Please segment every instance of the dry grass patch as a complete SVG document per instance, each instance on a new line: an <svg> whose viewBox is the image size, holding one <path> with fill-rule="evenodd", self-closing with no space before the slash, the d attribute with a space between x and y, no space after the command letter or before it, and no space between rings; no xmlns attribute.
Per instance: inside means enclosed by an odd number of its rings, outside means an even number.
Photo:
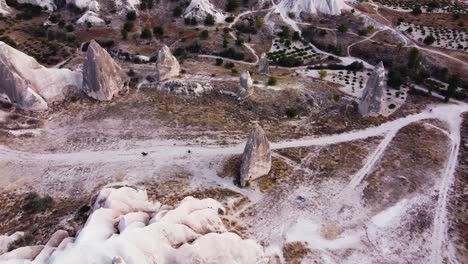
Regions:
<svg viewBox="0 0 468 264"><path fill-rule="evenodd" d="M308 255L312 251L308 248L307 248L306 244L302 242L290 242L292 243L288 243L284 244L283 249L283 255L286 262L286 263L291 264L300 264L303 258Z"/></svg>

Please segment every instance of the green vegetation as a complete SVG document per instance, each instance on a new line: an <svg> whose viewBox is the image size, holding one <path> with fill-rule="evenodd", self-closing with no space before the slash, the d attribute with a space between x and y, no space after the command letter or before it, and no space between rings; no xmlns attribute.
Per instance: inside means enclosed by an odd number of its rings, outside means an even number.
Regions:
<svg viewBox="0 0 468 264"><path fill-rule="evenodd" d="M348 27L346 25L340 24L337 28L338 32L342 33L346 33L348 31Z"/></svg>
<svg viewBox="0 0 468 264"><path fill-rule="evenodd" d="M180 6L176 6L173 11L173 16L175 17L179 17L181 16L183 12L183 8L179 5Z"/></svg>
<svg viewBox="0 0 468 264"><path fill-rule="evenodd" d="M208 39L209 35L209 31L207 30L203 30L200 34L200 38L203 39Z"/></svg>
<svg viewBox="0 0 468 264"><path fill-rule="evenodd" d="M322 69L318 71L318 73L321 79L325 78L327 75L328 74L326 70Z"/></svg>
<svg viewBox="0 0 468 264"><path fill-rule="evenodd" d="M238 0L228 0L226 5L225 10L228 12L232 12L236 10L239 6L239 4Z"/></svg>
<svg viewBox="0 0 468 264"><path fill-rule="evenodd" d="M154 35L158 38L162 38L164 35L164 28L160 26L157 26L153 28L153 31Z"/></svg>
<svg viewBox="0 0 468 264"><path fill-rule="evenodd" d="M208 26L213 26L216 22L216 20L214 16L210 14L209 14L205 17L204 22L204 24Z"/></svg>
<svg viewBox="0 0 468 264"><path fill-rule="evenodd" d="M25 199L25 203L22 208L24 210L31 213L37 213L43 211L48 208L52 204L53 200L50 196L46 195L47 196L42 197L35 192L29 192L31 193L27 193Z"/></svg>
<svg viewBox="0 0 468 264"><path fill-rule="evenodd" d="M275 77L271 76L271 78L270 76L267 82L267 85L270 86L275 86L277 83L277 79Z"/></svg>
<svg viewBox="0 0 468 264"><path fill-rule="evenodd" d="M134 21L138 18L137 17L136 11L129 11L126 16L126 19L130 21Z"/></svg>
<svg viewBox="0 0 468 264"><path fill-rule="evenodd" d="M290 107L286 109L286 114L288 118L295 118L299 116L300 112L299 110L293 107Z"/></svg>
<svg viewBox="0 0 468 264"><path fill-rule="evenodd" d="M142 31L140 37L144 39L150 39L152 38L152 34L151 30L147 27L145 27Z"/></svg>

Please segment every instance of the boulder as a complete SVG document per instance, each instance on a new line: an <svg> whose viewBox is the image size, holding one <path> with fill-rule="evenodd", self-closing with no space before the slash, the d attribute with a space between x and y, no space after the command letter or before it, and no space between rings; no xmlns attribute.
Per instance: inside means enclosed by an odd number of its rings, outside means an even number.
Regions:
<svg viewBox="0 0 468 264"><path fill-rule="evenodd" d="M270 144L266 136L264 131L260 125L256 124L254 128L250 132L241 160L240 179L240 185L243 187L248 184L246 183L266 175L270 172L271 168L271 155Z"/></svg>
<svg viewBox="0 0 468 264"><path fill-rule="evenodd" d="M2 99L14 104L18 107L25 110L37 111L46 110L49 103L61 101L74 94L79 93L82 83L82 77L81 73L65 69L46 68L38 63L34 58L27 55L0 41L0 94Z"/></svg>
<svg viewBox="0 0 468 264"><path fill-rule="evenodd" d="M385 71L384 67L383 62L380 62L374 69L369 79L363 92L363 95L359 103L359 108L358 106L359 113L363 116L376 116L380 114L381 110L383 97L385 86Z"/></svg>
<svg viewBox="0 0 468 264"><path fill-rule="evenodd" d="M262 53L262 54L259 60L258 66L259 74L263 75L267 75L269 71L269 62L266 53Z"/></svg>
<svg viewBox="0 0 468 264"><path fill-rule="evenodd" d="M167 45L163 45L161 49L158 51L157 62L157 69L160 81L167 79L169 79L179 75L180 73L180 65L176 58L173 56L168 46Z"/></svg>
<svg viewBox="0 0 468 264"><path fill-rule="evenodd" d="M221 11L216 8L210 1L211 0L191 0L189 5L187 7L184 12L184 17L189 18L193 17L197 19L199 21L203 21L208 14L213 16L215 18L216 22L220 23L224 22L225 18L226 18Z"/></svg>
<svg viewBox="0 0 468 264"><path fill-rule="evenodd" d="M10 13L10 9L8 5L6 4L6 0L0 0L0 14L5 16L6 15Z"/></svg>
<svg viewBox="0 0 468 264"><path fill-rule="evenodd" d="M240 76L240 85L238 93L238 95L240 98L244 98L250 96L253 92L253 82L251 78L250 73L247 71L243 71Z"/></svg>
<svg viewBox="0 0 468 264"><path fill-rule="evenodd" d="M105 49L100 46L96 41L92 40L89 45L83 67L83 91L89 96L100 101L107 101L112 99L114 95L115 95L122 91L127 89L126 75Z"/></svg>

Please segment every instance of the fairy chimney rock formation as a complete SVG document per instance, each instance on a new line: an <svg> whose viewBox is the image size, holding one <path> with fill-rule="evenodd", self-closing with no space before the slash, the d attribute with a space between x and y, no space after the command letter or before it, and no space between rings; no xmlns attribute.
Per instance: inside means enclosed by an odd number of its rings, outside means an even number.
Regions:
<svg viewBox="0 0 468 264"><path fill-rule="evenodd" d="M238 95L240 98L244 98L250 96L253 92L253 87L252 89L253 83L253 82L249 72L247 71L243 71L240 76L240 85Z"/></svg>
<svg viewBox="0 0 468 264"><path fill-rule="evenodd" d="M89 45L83 67L83 91L89 96L100 101L108 101L112 99L114 95L116 95L127 88L126 76L120 67L112 58L106 50L99 45L96 41L92 40Z"/></svg>
<svg viewBox="0 0 468 264"><path fill-rule="evenodd" d="M250 133L242 156L240 172L240 185L243 187L247 185L247 183L251 181L266 175L270 172L271 168L271 155L270 144L266 136L264 131L260 125L256 124Z"/></svg>
<svg viewBox="0 0 468 264"><path fill-rule="evenodd" d="M375 116L379 115L381 111L383 95L385 87L385 71L384 67L383 62L380 62L374 69L369 79L366 84L361 100L360 100L358 109L360 114L363 116Z"/></svg>
<svg viewBox="0 0 468 264"><path fill-rule="evenodd" d="M269 71L269 62L266 54L264 53L263 52L259 60L259 74L263 75L267 75Z"/></svg>
<svg viewBox="0 0 468 264"><path fill-rule="evenodd" d="M82 85L82 77L81 73L72 71L68 69L47 68L38 63L34 58L0 41L0 100L9 102L24 110L37 111L46 110L50 103L61 101L74 94L78 93Z"/></svg>
<svg viewBox="0 0 468 264"><path fill-rule="evenodd" d="M169 79L179 75L180 73L180 65L176 58L172 54L168 46L167 45L163 45L161 49L158 51L157 62L157 69L160 81L167 79Z"/></svg>

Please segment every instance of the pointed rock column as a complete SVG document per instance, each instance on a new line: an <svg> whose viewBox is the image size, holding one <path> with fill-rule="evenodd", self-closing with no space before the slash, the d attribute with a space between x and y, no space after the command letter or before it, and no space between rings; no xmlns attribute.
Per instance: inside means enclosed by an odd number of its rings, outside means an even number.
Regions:
<svg viewBox="0 0 468 264"><path fill-rule="evenodd" d="M383 62L380 62L374 69L369 79L366 84L362 97L359 104L359 113L363 116L374 116L379 115L381 111L383 95L385 87L385 71L384 67Z"/></svg>
<svg viewBox="0 0 468 264"><path fill-rule="evenodd" d="M258 71L259 69L259 74L263 75L267 75L269 71L269 62L266 53L262 53L262 54L259 60Z"/></svg>
<svg viewBox="0 0 468 264"><path fill-rule="evenodd" d="M260 125L256 124L250 133L242 156L240 174L240 185L243 187L247 185L247 183L251 181L266 175L270 172L271 168L271 155L270 144L266 136L264 131Z"/></svg>
<svg viewBox="0 0 468 264"><path fill-rule="evenodd" d="M127 88L126 75L105 49L100 46L96 41L92 40L89 45L83 67L83 91L89 96L97 100L104 101L111 100L114 95Z"/></svg>
<svg viewBox="0 0 468 264"><path fill-rule="evenodd" d="M180 65L176 58L172 54L168 46L164 44L160 50L158 51L157 62L157 69L160 81L178 76L180 73Z"/></svg>
<svg viewBox="0 0 468 264"><path fill-rule="evenodd" d="M253 83L250 74L248 71L243 71L240 76L240 86L239 88L238 95L240 98L244 98L252 94L253 92L253 87L252 89Z"/></svg>

